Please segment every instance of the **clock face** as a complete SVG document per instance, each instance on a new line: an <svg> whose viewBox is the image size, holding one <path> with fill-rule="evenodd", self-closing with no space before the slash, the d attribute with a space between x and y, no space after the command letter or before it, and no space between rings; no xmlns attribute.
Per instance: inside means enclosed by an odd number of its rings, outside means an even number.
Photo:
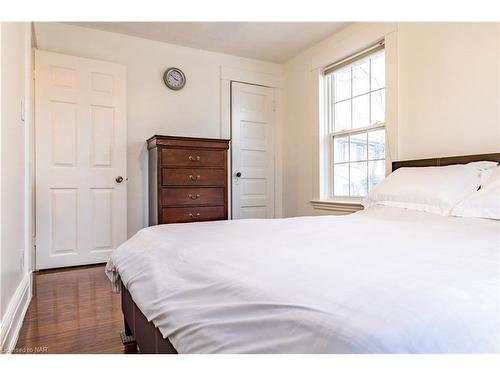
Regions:
<svg viewBox="0 0 500 375"><path fill-rule="evenodd" d="M164 74L163 78L165 83L170 89L175 90L179 90L184 87L186 80L185 76L181 70L176 68L169 68Z"/></svg>

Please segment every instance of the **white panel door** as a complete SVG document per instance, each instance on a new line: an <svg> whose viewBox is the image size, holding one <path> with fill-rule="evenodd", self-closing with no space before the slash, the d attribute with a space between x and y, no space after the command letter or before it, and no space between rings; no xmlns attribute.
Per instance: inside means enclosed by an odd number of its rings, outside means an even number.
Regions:
<svg viewBox="0 0 500 375"><path fill-rule="evenodd" d="M36 170L36 268L43 269L105 262L116 247L126 240L126 100L125 69L122 65L37 50L35 57L35 112Z"/></svg>
<svg viewBox="0 0 500 375"><path fill-rule="evenodd" d="M272 88L232 82L232 100L231 104L232 122L231 144L232 162L232 219L259 218L274 218L274 111L273 107L274 99L274 92Z"/></svg>

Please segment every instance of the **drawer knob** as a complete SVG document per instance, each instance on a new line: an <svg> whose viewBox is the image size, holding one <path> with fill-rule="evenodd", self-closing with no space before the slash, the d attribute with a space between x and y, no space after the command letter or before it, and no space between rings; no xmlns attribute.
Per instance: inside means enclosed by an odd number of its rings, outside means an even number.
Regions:
<svg viewBox="0 0 500 375"><path fill-rule="evenodd" d="M189 213L189 217L192 218L201 216L200 215L200 213L192 214L194 213Z"/></svg>
<svg viewBox="0 0 500 375"><path fill-rule="evenodd" d="M200 175L194 176L193 175L189 175L189 177L192 181L196 181L200 179Z"/></svg>
<svg viewBox="0 0 500 375"><path fill-rule="evenodd" d="M201 157L199 156L194 157L191 155L189 155L188 159L192 161L200 161Z"/></svg>
<svg viewBox="0 0 500 375"><path fill-rule="evenodd" d="M200 198L200 194L192 195L194 194L189 194L188 197L194 200L195 200L199 198Z"/></svg>

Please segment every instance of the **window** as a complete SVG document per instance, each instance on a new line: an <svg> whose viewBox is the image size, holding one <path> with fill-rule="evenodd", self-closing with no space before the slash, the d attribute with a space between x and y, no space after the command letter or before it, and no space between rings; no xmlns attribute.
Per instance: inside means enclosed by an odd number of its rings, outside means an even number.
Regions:
<svg viewBox="0 0 500 375"><path fill-rule="evenodd" d="M331 195L335 197L359 197L364 195L385 177L385 56L383 42L349 58L325 68L324 74L325 82L326 115L332 148L332 175L333 181Z"/></svg>

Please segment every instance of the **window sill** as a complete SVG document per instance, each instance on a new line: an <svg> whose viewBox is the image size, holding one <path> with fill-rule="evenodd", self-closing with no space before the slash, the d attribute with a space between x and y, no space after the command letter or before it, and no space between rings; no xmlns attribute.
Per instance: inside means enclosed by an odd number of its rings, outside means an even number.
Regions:
<svg viewBox="0 0 500 375"><path fill-rule="evenodd" d="M363 206L359 202L353 201L339 201L317 200L311 200L310 202L312 206L316 209L326 210L338 212L340 214L347 214L356 212L363 209Z"/></svg>

